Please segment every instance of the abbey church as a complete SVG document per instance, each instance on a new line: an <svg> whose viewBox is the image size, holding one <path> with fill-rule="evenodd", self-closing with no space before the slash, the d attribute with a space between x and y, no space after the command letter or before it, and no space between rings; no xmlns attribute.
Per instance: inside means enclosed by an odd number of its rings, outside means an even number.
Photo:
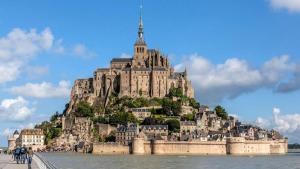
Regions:
<svg viewBox="0 0 300 169"><path fill-rule="evenodd" d="M72 106L72 101L81 100L88 101L91 105L96 99L100 99L105 102L109 96L113 93L117 94L120 97L124 96L135 97L140 97L151 98L156 97L160 98L165 97L168 93L170 88L173 87L180 88L185 95L191 98L194 98L194 90L188 77L186 70L183 72L175 72L173 67L171 66L167 56L164 56L159 50L153 49L148 49L147 43L145 42L143 28L142 16L140 16L137 40L134 45L134 51L133 58L114 58L111 60L111 64L109 68L99 68L94 71L93 78L83 79L76 80L71 93L71 101L70 106Z"/></svg>

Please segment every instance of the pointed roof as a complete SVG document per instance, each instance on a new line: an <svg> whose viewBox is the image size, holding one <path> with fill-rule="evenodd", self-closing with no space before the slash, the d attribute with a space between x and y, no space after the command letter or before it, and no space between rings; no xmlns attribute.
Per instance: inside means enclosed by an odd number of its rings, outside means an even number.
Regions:
<svg viewBox="0 0 300 169"><path fill-rule="evenodd" d="M18 130L15 130L13 134L14 135L19 135L19 134Z"/></svg>
<svg viewBox="0 0 300 169"><path fill-rule="evenodd" d="M135 45L146 45L146 42L144 40L143 24L142 17L142 4L141 2L140 11L139 25L138 32L138 38L135 43Z"/></svg>

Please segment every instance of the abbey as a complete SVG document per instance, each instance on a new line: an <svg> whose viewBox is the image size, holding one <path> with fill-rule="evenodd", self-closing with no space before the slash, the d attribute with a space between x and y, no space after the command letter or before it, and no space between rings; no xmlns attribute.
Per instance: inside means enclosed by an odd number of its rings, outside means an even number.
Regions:
<svg viewBox="0 0 300 169"><path fill-rule="evenodd" d="M93 105L94 98L99 98L105 101L111 93L115 93L120 97L124 96L135 97L142 97L149 98L156 97L160 98L165 97L168 93L170 88L173 87L180 88L183 94L190 98L194 98L194 90L188 77L186 70L183 72L175 72L173 67L171 66L167 56L165 56L158 50L152 49L148 49L147 45L144 39L142 17L140 17L138 33L138 37L134 45L134 51L133 58L114 58L111 60L111 64L109 68L100 68L94 71L94 75L93 78L76 80L72 90L71 97L72 101L77 99L81 100L83 99Z"/></svg>

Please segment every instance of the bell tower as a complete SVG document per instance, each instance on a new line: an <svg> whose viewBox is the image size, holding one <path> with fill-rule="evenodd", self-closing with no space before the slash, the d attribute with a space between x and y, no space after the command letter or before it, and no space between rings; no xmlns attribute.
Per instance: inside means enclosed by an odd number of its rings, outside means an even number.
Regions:
<svg viewBox="0 0 300 169"><path fill-rule="evenodd" d="M147 56L147 45L144 39L143 25L142 18L142 5L141 3L140 10L140 15L139 24L138 33L138 37L134 45L134 65L138 67L144 67L145 65L145 60Z"/></svg>

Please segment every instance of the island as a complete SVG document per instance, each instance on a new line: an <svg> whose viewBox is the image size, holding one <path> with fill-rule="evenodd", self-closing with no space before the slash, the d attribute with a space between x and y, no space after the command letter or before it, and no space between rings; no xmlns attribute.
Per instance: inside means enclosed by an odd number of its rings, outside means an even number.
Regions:
<svg viewBox="0 0 300 169"><path fill-rule="evenodd" d="M9 150L13 150L17 146L33 146L35 150L64 151L72 151L99 154L128 154L193 155L258 155L281 154L287 153L288 140L275 130L269 130L250 124L243 124L235 117L229 116L225 108L220 105L213 108L201 104L195 99L194 90L186 69L181 72L176 72L169 61L169 57L157 49L149 49L144 38L142 16L140 16L137 39L134 45L132 58L112 58L109 68L99 68L95 70L90 78L75 80L70 96L70 102L66 104L65 109L62 113L55 113L50 120L36 125L34 129L25 129L20 132L16 131L9 139Z"/></svg>

